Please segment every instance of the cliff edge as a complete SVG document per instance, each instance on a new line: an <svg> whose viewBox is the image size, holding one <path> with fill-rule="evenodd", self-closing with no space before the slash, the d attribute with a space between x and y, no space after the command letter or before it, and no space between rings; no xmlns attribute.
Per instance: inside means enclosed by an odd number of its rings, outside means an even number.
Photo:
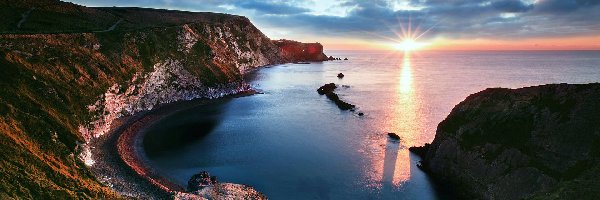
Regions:
<svg viewBox="0 0 600 200"><path fill-rule="evenodd" d="M516 89L492 88L471 95L455 107L446 119L439 124L434 141L422 147L414 147L410 150L422 156L421 167L446 186L451 185L460 196L479 199L600 199L597 190L600 186L600 122L600 83L578 85L562 84L546 85Z"/></svg>
<svg viewBox="0 0 600 200"><path fill-rule="evenodd" d="M279 40L274 40L272 41L275 45L279 47L281 51L283 59L289 62L294 62L315 61L326 61L328 60L327 56L323 52L323 46L319 43L302 43L297 41L281 39Z"/></svg>

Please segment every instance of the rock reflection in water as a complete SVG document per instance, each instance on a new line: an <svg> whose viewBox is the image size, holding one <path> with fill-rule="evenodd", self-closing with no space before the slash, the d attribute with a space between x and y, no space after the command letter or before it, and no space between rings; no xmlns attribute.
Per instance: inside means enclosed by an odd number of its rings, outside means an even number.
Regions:
<svg viewBox="0 0 600 200"><path fill-rule="evenodd" d="M396 164L398 155L398 152L400 148L400 145L398 141L394 141L390 139L388 139L388 140L385 151L384 162L384 166L382 182L383 184L384 190L390 190L393 183L394 176L396 168Z"/></svg>

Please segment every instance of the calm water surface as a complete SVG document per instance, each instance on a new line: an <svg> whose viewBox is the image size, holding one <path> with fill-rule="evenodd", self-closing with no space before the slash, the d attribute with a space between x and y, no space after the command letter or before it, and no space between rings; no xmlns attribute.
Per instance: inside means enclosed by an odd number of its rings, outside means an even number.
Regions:
<svg viewBox="0 0 600 200"><path fill-rule="evenodd" d="M505 87L514 88L551 83L587 83L600 81L600 52L589 51L491 52L416 52L409 55L398 52L337 51L326 53L338 57L349 57L350 61L336 61L308 64L287 64L262 69L249 75L249 82L265 94L227 100L213 105L201 106L176 113L151 126L144 144L152 164L158 171L184 187L190 176L202 170L207 170L221 181L248 184L273 199L443 199L446 195L437 191L427 176L415 166L419 158L407 151L408 147L433 141L437 124L466 96L489 87ZM342 99L358 106L358 111L366 114L361 117L349 111L341 111L325 97L317 94L316 88L329 82L347 86L336 89ZM391 142L386 135L388 131L401 135L401 142ZM335 77L340 71L346 75L342 80Z"/></svg>

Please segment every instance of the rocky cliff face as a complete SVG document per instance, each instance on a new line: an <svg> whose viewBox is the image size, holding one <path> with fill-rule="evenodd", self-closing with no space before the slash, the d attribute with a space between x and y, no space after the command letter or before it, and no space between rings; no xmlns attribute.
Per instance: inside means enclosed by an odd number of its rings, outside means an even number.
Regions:
<svg viewBox="0 0 600 200"><path fill-rule="evenodd" d="M327 56L323 52L323 46L319 43L303 43L295 41L282 39L280 40L273 40L273 43L278 46L281 50L283 58L287 61L290 62L315 61L324 61L328 60Z"/></svg>
<svg viewBox="0 0 600 200"><path fill-rule="evenodd" d="M434 141L428 146L410 149L423 156L422 167L438 180L453 186L461 196L482 199L600 199L596 191L600 186L600 117L600 84L570 85L566 84L548 85L516 89L506 89L500 88L488 89L472 95L455 107L447 118L439 124Z"/></svg>
<svg viewBox="0 0 600 200"><path fill-rule="evenodd" d="M50 199L116 197L111 190L99 184L84 165L94 165L93 157L85 147L86 142L107 132L115 119L154 108L164 103L199 98L215 98L248 89L241 76L246 72L260 66L283 62L279 49L245 17L210 13L196 13L134 8L90 8L49 0L39 1L26 1L16 4L0 0L1 9L19 16L2 22L0 40L0 112L2 116L0 120L0 176L4 177L0 184L0 197L25 197ZM68 25L75 22L83 24Z"/></svg>

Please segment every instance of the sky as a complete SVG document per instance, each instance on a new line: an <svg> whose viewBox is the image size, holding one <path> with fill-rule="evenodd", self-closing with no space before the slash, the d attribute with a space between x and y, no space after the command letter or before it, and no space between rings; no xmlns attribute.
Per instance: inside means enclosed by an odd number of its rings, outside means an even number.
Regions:
<svg viewBox="0 0 600 200"><path fill-rule="evenodd" d="M321 42L326 49L393 49L404 40L409 38L421 43L424 49L443 50L600 50L600 0L290 0L286 1L276 0L131 0L127 1L117 0L67 0L77 4L89 6L129 6L159 8L178 10L227 13L246 16L264 33L271 39L290 39L305 42Z"/></svg>

